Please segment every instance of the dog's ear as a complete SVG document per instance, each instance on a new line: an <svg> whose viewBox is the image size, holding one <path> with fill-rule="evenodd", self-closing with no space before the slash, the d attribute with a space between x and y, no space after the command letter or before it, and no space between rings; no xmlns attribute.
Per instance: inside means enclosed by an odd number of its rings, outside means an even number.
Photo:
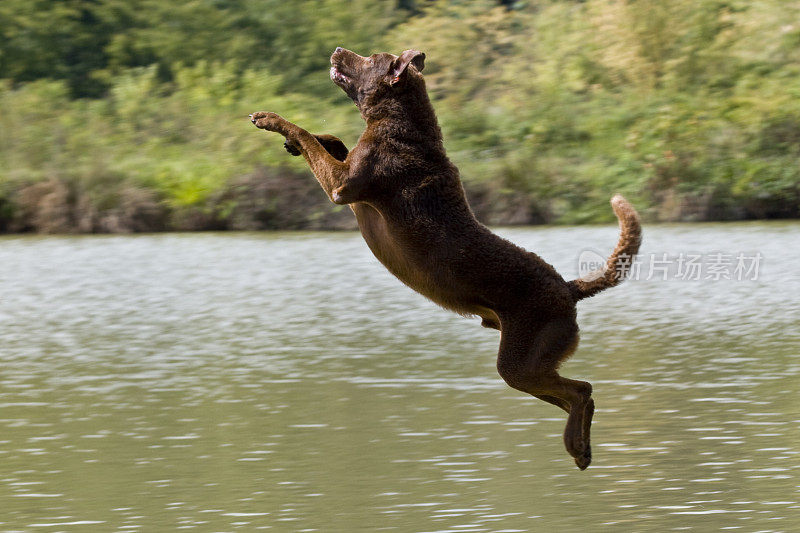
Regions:
<svg viewBox="0 0 800 533"><path fill-rule="evenodd" d="M390 70L391 80L391 85L394 85L400 82L404 77L407 71L409 64L413 65L420 73L424 67L425 54L416 50L406 50L393 62Z"/></svg>

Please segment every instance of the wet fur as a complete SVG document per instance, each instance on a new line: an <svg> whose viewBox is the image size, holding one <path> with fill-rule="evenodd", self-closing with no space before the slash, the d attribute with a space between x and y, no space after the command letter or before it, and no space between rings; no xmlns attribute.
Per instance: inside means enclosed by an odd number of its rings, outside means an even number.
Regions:
<svg viewBox="0 0 800 533"><path fill-rule="evenodd" d="M545 260L496 235L475 219L464 195L457 168L447 158L442 141L442 135L420 71L424 66L424 54L409 49L399 56L379 53L366 58L339 47L331 58L331 78L354 100L367 126L351 152L336 136L314 135L271 112L257 112L250 119L259 128L280 133L286 138L285 148L292 154L304 156L323 189L333 202L351 206L364 239L377 258L401 281L441 306L463 315L481 316L483 326L502 331L496 369L504 380L512 387L557 406L569 414L564 434L565 447L582 470L591 463L590 429L594 406L591 384L561 377L556 370L577 348L576 302L622 281L641 240L640 222L634 208L618 194L611 203L620 221L621 236L605 270L590 278L567 282Z"/></svg>

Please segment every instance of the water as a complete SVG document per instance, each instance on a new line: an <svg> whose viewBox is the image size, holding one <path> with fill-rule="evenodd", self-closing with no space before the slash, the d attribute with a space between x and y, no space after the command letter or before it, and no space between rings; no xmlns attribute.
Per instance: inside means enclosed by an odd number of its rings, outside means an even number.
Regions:
<svg viewBox="0 0 800 533"><path fill-rule="evenodd" d="M558 409L506 387L493 369L499 334L436 307L397 282L372 257L357 234L211 234L69 237L8 237L0 239L0 531L320 531L479 532L524 531L800 531L800 341L798 223L647 226L644 253L759 252L764 256L757 281L637 280L580 303L581 347L562 372L594 383L597 411L593 430L594 462L586 472L578 472L560 440L565 418ZM552 261L567 277L576 274L578 253L587 246L608 253L616 238L616 227L509 229L501 233Z"/></svg>

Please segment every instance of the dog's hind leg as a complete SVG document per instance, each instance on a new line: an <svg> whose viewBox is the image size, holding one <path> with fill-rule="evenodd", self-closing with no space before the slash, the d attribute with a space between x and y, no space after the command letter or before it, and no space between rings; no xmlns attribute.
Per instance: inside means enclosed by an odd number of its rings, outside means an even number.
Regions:
<svg viewBox="0 0 800 533"><path fill-rule="evenodd" d="M481 324L482 327L499 330L501 329L499 322L492 318L483 318Z"/></svg>
<svg viewBox="0 0 800 533"><path fill-rule="evenodd" d="M569 414L570 412L570 407L568 403L561 399L553 396L543 395L534 395L536 398L551 404L555 406L560 408Z"/></svg>
<svg viewBox="0 0 800 533"><path fill-rule="evenodd" d="M497 365L498 371L503 379L512 387L560 407L569 413L564 435L565 447L581 470L585 469L591 463L590 430L591 420L594 410L594 404L591 398L592 386L587 382L568 379L559 375L557 371L559 364L577 348L578 332L574 318L565 318L551 321L539 327L530 327L527 320L504 319Z"/></svg>
<svg viewBox="0 0 800 533"><path fill-rule="evenodd" d="M568 413L570 412L569 404L562 400L554 396L540 395L535 395L535 397L562 409ZM501 330L499 319L484 317L481 322L481 326L487 328Z"/></svg>

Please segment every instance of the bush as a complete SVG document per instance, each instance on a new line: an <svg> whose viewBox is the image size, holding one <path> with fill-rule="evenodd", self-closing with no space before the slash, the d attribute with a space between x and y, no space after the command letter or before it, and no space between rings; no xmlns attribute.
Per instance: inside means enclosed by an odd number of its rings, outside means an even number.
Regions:
<svg viewBox="0 0 800 533"><path fill-rule="evenodd" d="M278 135L255 132L246 115L255 110L272 110L312 131L337 134L351 147L364 126L350 100L326 79L327 54L340 43L362 53L415 47L427 52L425 76L443 128L448 154L460 168L467 191L481 219L494 224L612 222L608 198L621 191L651 220L710 220L799 216L800 96L800 31L800 6L779 0L754 3L722 0L539 2L509 4L491 1L443 3L363 2L360 17L339 0L292 4L269 1L263 5L179 1L168 8L143 10L141 2L59 3L61 7L10 0L13 9L0 10L0 144L0 231L80 232L353 227L349 210L331 206L301 159L286 155ZM88 45L96 47L75 65L67 60ZM15 29L38 28L25 39Z"/></svg>

